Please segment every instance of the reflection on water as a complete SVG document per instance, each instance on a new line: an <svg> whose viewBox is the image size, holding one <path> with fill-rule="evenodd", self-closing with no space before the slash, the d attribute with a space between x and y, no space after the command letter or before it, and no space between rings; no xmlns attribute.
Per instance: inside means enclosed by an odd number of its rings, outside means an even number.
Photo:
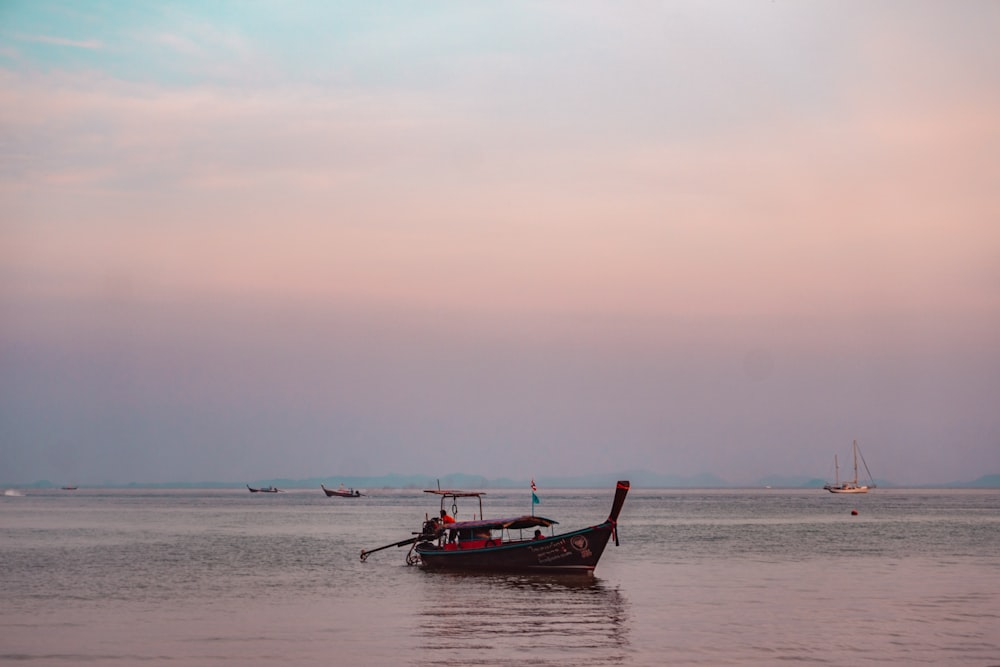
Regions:
<svg viewBox="0 0 1000 667"><path fill-rule="evenodd" d="M625 660L629 642L629 620L627 599L616 586L609 586L593 576L535 575L470 575L427 572L420 592L422 596L415 653L449 665L498 665L521 664L528 660L535 665L561 665L620 664Z"/></svg>

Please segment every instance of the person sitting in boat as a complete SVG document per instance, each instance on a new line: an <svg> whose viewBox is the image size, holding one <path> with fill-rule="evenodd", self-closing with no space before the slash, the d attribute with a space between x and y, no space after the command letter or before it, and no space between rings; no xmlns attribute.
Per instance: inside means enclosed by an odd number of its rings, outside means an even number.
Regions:
<svg viewBox="0 0 1000 667"><path fill-rule="evenodd" d="M452 542L457 540L457 531L448 529L450 524L454 524L456 520L448 514L445 509L441 509L440 513L442 526L448 531L448 535L446 541Z"/></svg>
<svg viewBox="0 0 1000 667"><path fill-rule="evenodd" d="M541 530L536 528L534 532L533 540L537 540L544 539L544 536Z"/></svg>

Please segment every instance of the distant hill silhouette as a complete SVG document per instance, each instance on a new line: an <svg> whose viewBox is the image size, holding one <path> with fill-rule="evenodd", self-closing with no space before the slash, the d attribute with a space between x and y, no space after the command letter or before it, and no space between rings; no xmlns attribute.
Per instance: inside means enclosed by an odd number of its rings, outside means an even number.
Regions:
<svg viewBox="0 0 1000 667"><path fill-rule="evenodd" d="M299 479L283 478L260 479L231 482L210 481L154 483L131 482L127 483L79 484L82 488L241 488L248 483L253 486L276 486L283 489L319 488L321 483L333 489L342 484L353 489L416 489L443 488L478 489L508 489L525 488L530 486L531 478L489 478L485 476L454 472L438 476L423 474L390 474L378 476L334 476ZM608 473L574 476L535 476L535 482L539 488L600 488L612 485L619 479L629 479L635 488L736 488L759 487L784 488L821 488L828 480L800 476L770 475L750 484L736 484L710 473L703 473L692 476L666 475L645 470L630 470ZM945 483L916 484L913 488L1000 488L1000 473L981 476L975 480ZM57 488L61 486L46 479L30 483L0 483L4 488ZM891 488L897 485L885 480L875 480L878 487Z"/></svg>
<svg viewBox="0 0 1000 667"><path fill-rule="evenodd" d="M974 480L966 482L956 482L945 485L948 488L1000 488L1000 474L992 474L982 476Z"/></svg>
<svg viewBox="0 0 1000 667"><path fill-rule="evenodd" d="M796 476L770 475L758 480L759 486L777 488L821 488L826 482L821 479Z"/></svg>

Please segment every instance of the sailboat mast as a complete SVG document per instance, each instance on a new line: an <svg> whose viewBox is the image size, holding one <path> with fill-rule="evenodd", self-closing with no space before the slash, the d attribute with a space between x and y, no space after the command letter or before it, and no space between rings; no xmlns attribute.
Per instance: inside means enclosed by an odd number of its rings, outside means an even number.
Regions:
<svg viewBox="0 0 1000 667"><path fill-rule="evenodd" d="M857 485L858 481L857 452L857 444L855 439L853 445L853 450L854 472L854 479L853 481L855 486Z"/></svg>
<svg viewBox="0 0 1000 667"><path fill-rule="evenodd" d="M876 485L874 479L871 474L863 455L863 454L858 447L857 452L861 459L862 463L865 468L871 488L876 488Z"/></svg>

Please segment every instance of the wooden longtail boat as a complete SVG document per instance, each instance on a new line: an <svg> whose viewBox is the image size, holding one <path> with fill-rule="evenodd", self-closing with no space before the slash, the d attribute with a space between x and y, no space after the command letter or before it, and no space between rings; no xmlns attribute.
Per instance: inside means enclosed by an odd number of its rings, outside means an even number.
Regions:
<svg viewBox="0 0 1000 667"><path fill-rule="evenodd" d="M361 497L363 494L354 489L347 489L341 484L337 490L327 488L321 482L321 487L327 497L345 497L352 498Z"/></svg>
<svg viewBox="0 0 1000 667"><path fill-rule="evenodd" d="M248 490L252 493L277 493L282 491L276 487L271 486L255 488L247 485Z"/></svg>
<svg viewBox="0 0 1000 667"><path fill-rule="evenodd" d="M413 538L360 553L362 562L372 553L392 546L412 545L406 559L408 564L417 565L429 570L479 572L592 573L611 538L618 544L617 520L630 487L629 481L618 481L609 517L602 523L575 531L546 536L539 530L558 524L553 520L536 516L525 516L497 519L484 519L443 524L436 518L425 521L421 531ZM482 493L448 490L426 490L441 496L442 512L450 499L454 507L457 498L474 497L479 500L481 517ZM535 529L533 537L523 538L521 531Z"/></svg>

